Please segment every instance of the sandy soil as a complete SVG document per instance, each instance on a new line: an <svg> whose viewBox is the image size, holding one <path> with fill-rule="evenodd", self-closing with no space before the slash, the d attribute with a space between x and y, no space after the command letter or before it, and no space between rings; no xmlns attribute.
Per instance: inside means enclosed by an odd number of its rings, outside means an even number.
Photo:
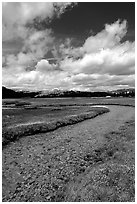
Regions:
<svg viewBox="0 0 137 204"><path fill-rule="evenodd" d="M73 125L61 128L55 131L44 134L30 136L22 138L18 141L11 143L3 149L3 201L31 201L37 202L40 201L64 201L68 194L69 186L75 178L87 171L88 168L92 169L96 163L98 166L102 161L97 161L98 158L95 157L89 161L87 156L107 143L108 138L106 136L110 133L119 131L123 124L128 121L134 121L135 110L133 107L115 106L107 106L110 108L110 112L89 120ZM134 133L132 129L132 137Z"/></svg>

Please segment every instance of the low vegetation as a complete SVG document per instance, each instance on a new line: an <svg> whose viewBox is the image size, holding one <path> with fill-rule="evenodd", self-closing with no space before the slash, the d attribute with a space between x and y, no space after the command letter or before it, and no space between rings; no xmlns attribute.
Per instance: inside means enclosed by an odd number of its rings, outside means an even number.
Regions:
<svg viewBox="0 0 137 204"><path fill-rule="evenodd" d="M134 202L135 188L135 163L134 165L135 157L135 150L133 144L135 140L134 136L135 136L135 121L129 121L116 132L112 132L106 135L107 142L100 148L98 148L93 151L91 151L85 155L83 159L88 167L84 171L84 172L77 176L71 183L68 189L66 197L66 201L73 202L116 202Z"/></svg>
<svg viewBox="0 0 137 204"><path fill-rule="evenodd" d="M108 110L110 109L101 107L96 108L94 107L93 106L92 111L79 114L80 115L70 115L61 119L57 119L53 121L48 123L42 122L29 123L16 125L9 127L3 128L2 141L3 146L11 141L15 141L13 140L18 139L23 136L32 135L36 134L41 133L52 131L56 129L67 125L71 125L82 121L84 120L93 118L99 115L110 111Z"/></svg>
<svg viewBox="0 0 137 204"><path fill-rule="evenodd" d="M131 98L109 98L93 99L89 98L81 99L80 98L72 99L67 99L37 99L27 100L29 99L3 101L3 107L8 108L3 110L3 130L2 128L3 143L3 202L82 202L135 202L135 123L134 116L117 129L110 132L102 133L99 125L98 132L98 133L92 136L90 131L79 135L80 131L85 125L79 124L76 133L74 124L104 113L109 112L109 109L104 107L106 104L110 104L122 106L135 106L135 101ZM110 123L114 120L110 119L111 111L107 119ZM135 109L126 107L132 113ZM30 136L31 137L25 137L16 142L15 141L24 136ZM59 130L52 132L49 132L57 129ZM74 128L71 134L70 133L72 128ZM96 124L94 130L98 127ZM89 129L92 127L89 124ZM61 127L65 126L64 130ZM93 139L95 142L91 143ZM119 107L119 110L123 107ZM46 134L41 134L46 132Z"/></svg>

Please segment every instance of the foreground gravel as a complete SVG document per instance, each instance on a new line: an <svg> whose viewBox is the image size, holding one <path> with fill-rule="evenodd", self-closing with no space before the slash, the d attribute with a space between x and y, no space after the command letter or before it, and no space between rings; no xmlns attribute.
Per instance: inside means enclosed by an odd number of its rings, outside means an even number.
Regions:
<svg viewBox="0 0 137 204"><path fill-rule="evenodd" d="M92 119L73 125L60 128L52 132L25 137L4 147L3 152L3 181L3 201L9 202L10 201L14 202L19 201L29 202L68 201L102 201L103 197L105 201L134 201L134 133L134 113L135 111L133 107L125 107L109 106L110 112ZM119 171L119 178L118 176L112 179L105 184L106 180L105 179L100 182L104 183L100 184L99 180L104 174L108 178L108 172L113 177L110 173L113 170L116 175ZM119 180L129 173L129 177L123 184L121 192L119 189L120 184ZM105 197L103 195L106 185L109 186L109 195ZM98 196L96 192L100 192L101 197ZM118 179L117 185L113 182ZM127 186L127 181L130 185L127 187L123 187L123 186ZM104 188L99 189L102 184ZM92 182L88 182L90 178Z"/></svg>

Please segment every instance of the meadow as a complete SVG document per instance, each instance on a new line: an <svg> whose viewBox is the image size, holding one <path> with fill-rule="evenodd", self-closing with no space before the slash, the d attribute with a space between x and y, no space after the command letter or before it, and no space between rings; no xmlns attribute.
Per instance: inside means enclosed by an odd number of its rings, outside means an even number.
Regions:
<svg viewBox="0 0 137 204"><path fill-rule="evenodd" d="M134 180L135 154L135 125L134 112L135 102L134 98L70 98L30 99L25 98L21 99L13 99L3 100L2 120L3 130L3 201L22 202L50 202L109 202L134 202L135 198Z"/></svg>
<svg viewBox="0 0 137 204"><path fill-rule="evenodd" d="M31 135L39 133L51 131L63 126L74 124L82 121L86 119L92 118L98 115L110 111L106 108L101 107L95 108L97 107L91 107L89 103L84 105L84 101L79 100L77 101L72 99L68 101L65 99L47 99L43 100L35 99L27 100L3 100L3 109L2 113L3 115L2 119L3 135L3 145L18 138L22 136Z"/></svg>
<svg viewBox="0 0 137 204"><path fill-rule="evenodd" d="M48 98L29 98L25 98L23 99L3 99L2 103L3 107L2 112L2 127L4 127L24 123L45 122L52 121L56 118L59 118L73 114L78 114L89 111L91 105L95 105L100 104L104 105L108 104L113 105L113 104L120 105L134 106L136 101L132 98L108 98L110 99L104 98Z"/></svg>
<svg viewBox="0 0 137 204"><path fill-rule="evenodd" d="M119 105L134 106L134 100L131 98L116 98L44 98L46 99L40 98L26 98L22 99L3 99L2 103L3 107L2 112L2 120L3 138L2 136L3 145L8 143L10 141L17 139L22 136L35 134L49 131L54 130L60 127L76 123L82 121L86 119L92 118L103 112L109 111L108 109L91 107L91 106L96 105L105 105L109 104L114 105Z"/></svg>

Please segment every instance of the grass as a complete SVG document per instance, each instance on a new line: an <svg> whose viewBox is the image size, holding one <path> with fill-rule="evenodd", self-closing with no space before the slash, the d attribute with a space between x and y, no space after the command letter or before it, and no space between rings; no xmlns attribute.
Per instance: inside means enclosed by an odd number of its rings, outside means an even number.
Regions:
<svg viewBox="0 0 137 204"><path fill-rule="evenodd" d="M128 166L110 162L101 165L94 168L85 176L72 185L71 186L69 195L67 199L66 200L70 202L127 202L134 201L134 190L134 167L130 167L130 169Z"/></svg>
<svg viewBox="0 0 137 204"><path fill-rule="evenodd" d="M80 113L89 111L89 107L80 107L82 108L71 106L72 107L65 106L67 107L59 107L53 106L55 107L38 107L34 109L30 107L28 109L24 108L8 109L3 109L2 112L3 115L2 120L2 126L5 127L12 126L23 123L30 123L39 121L44 122L50 122L54 120L55 119L60 119L64 116L68 116L72 114L80 114Z"/></svg>
<svg viewBox="0 0 137 204"><path fill-rule="evenodd" d="M108 105L106 104L116 105L135 106L135 102L134 98L108 98L110 99L104 98L64 98L58 99L60 98L54 99L56 98L46 99L37 99L33 98L29 99L26 98L22 99L3 99L2 104L3 104L2 117L2 127L4 128L9 126L13 126L17 124L26 123L33 123L38 121L45 122L50 122L54 120L54 119L61 118L64 116L68 116L72 114L80 114L89 111L91 105L99 105L97 104Z"/></svg>
<svg viewBox="0 0 137 204"><path fill-rule="evenodd" d="M81 122L84 120L93 118L99 115L110 111L108 110L110 109L101 107L95 108L96 107L92 108L92 111L83 113L76 115L71 115L61 118L54 119L54 121L48 122L40 122L22 124L16 125L9 127L3 128L2 138L2 142L3 146L7 144L11 141L18 139L23 136L32 135L40 133L43 133L55 130L58 128L68 125L77 124L75 123Z"/></svg>
<svg viewBox="0 0 137 204"><path fill-rule="evenodd" d="M4 99L3 98L2 103L5 107L6 104L10 103L14 104L18 102L23 103L21 102L31 103L32 106L42 107L42 106L46 107L51 106L66 106L83 105L81 104L85 105L97 103L98 104L105 103L109 104L113 103L114 104L135 105L135 99L133 98L87 98L89 97L83 98L78 97L76 98L33 98L15 99Z"/></svg>
<svg viewBox="0 0 137 204"><path fill-rule="evenodd" d="M15 184L17 181L17 186L13 195L11 193L11 201L33 201L72 202L135 202L135 183L134 185L135 174L134 170L135 166L135 120L130 120L117 130L102 136L106 139L99 145L85 147L81 153L79 151L79 144L75 144L66 134L59 139L55 133L55 138L52 139L50 134L43 140L41 134L36 137L30 137L30 142L28 146L25 150L25 168L23 165L21 174L25 179L23 183L15 179ZM112 104L130 106L135 106L135 102L133 98L102 98L98 99L84 98L69 98L67 99L34 99L9 100L4 100L3 103L4 107L10 107L11 109L3 109L3 147L5 148L7 161L8 160L7 155L10 155L11 164L7 163L4 168L5 172L4 171L10 182L10 171L16 171L17 165L21 168L22 163L17 161L23 156L19 157L19 153L25 147L19 143L12 144L8 146L9 142L24 136L51 131L63 126L70 125L80 122L86 119L92 118L109 110L108 109L96 107L91 108L91 105L101 105ZM43 148L41 154L35 153L35 147L37 151L37 141L41 143L38 148ZM15 151L13 159L11 156L12 149ZM3 197L3 201L7 201L9 196ZM26 163L29 158L32 163ZM33 144L33 140L36 140L36 144ZM88 142L85 137L83 141ZM16 110L11 108L16 106ZM34 190L40 190L40 193ZM72 145L76 145L75 149ZM30 158L33 154L34 158ZM12 165L16 161L16 165ZM35 192L37 196L33 196ZM64 140L61 139L65 136ZM28 176L25 171L29 174Z"/></svg>
<svg viewBox="0 0 137 204"><path fill-rule="evenodd" d="M3 108L7 108L2 110L2 125L3 145L8 143L9 141L13 141L18 138L23 136L35 134L54 130L58 128L63 126L72 124L94 117L93 108L91 108L91 105L108 105L106 104L112 105L116 105L135 106L135 102L133 98L108 98L110 99L104 98L77 98L45 99L29 99L3 99ZM101 109L98 108L99 112L96 111L94 106L95 115L98 115ZM106 109L102 110L106 112Z"/></svg>
<svg viewBox="0 0 137 204"><path fill-rule="evenodd" d="M40 198L29 194L34 192L31 190L37 188L35 182L35 178L37 182L36 173L29 174L31 175L26 181L24 188L27 188L22 192L20 192L20 185L17 189L15 193L16 196L12 198L12 201L26 201L33 202L37 201L50 202L134 202L135 196L135 189L134 178L135 180L134 149L135 124L132 120L126 122L123 126L116 131L111 132L105 135L105 143L99 146L88 148L81 154L74 152L71 154L72 149L70 147L69 158L65 157L64 160L58 159L63 155L65 151L65 145L63 144L58 148L51 146L46 153L47 158L50 150L52 153L51 160L48 160L43 163L39 163L43 168L40 170L44 171L45 178L43 181L43 175L39 175L38 184L43 185L40 191ZM69 144L69 138L66 138L66 149ZM39 154L34 156L40 159ZM64 150L60 148L64 145ZM20 197L21 193L25 196ZM40 168L40 166L38 167L35 166L35 168ZM26 187L27 184L29 188ZM25 192L26 189L28 193ZM33 158L34 160L37 158Z"/></svg>
<svg viewBox="0 0 137 204"><path fill-rule="evenodd" d="M100 148L94 150L89 152L84 156L84 160L88 163L84 173L79 174L70 184L70 185L65 196L66 201L71 202L130 202L134 202L135 188L135 167L134 163L135 159L135 152L133 142L134 144L135 129L135 125L134 121L128 121L125 125L116 132L111 133L106 135L107 142Z"/></svg>

